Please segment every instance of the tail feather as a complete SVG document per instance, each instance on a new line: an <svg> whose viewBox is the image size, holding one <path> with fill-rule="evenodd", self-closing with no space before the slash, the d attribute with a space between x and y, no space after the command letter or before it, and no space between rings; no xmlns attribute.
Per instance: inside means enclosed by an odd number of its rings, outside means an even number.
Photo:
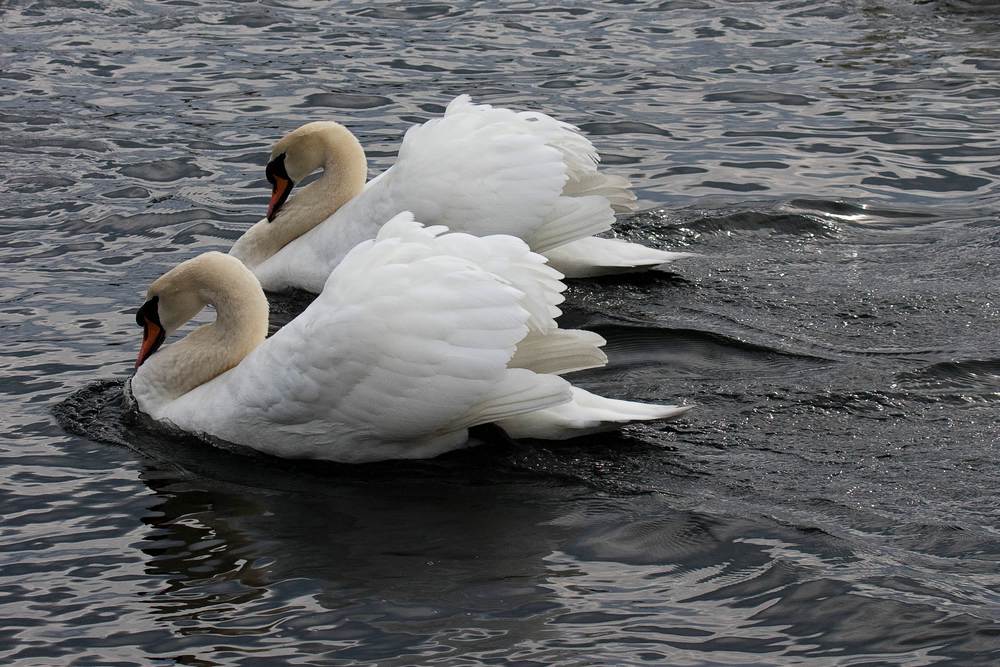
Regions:
<svg viewBox="0 0 1000 667"><path fill-rule="evenodd" d="M696 256L692 253L664 251L616 239L592 237L578 240L544 251L550 265L568 278L576 278L641 271L651 269L682 258Z"/></svg>
<svg viewBox="0 0 1000 667"><path fill-rule="evenodd" d="M612 430L633 422L671 419L688 411L693 406L647 404L601 397L576 387L572 387L572 401L556 406L502 420L497 423L510 437L561 440L599 432Z"/></svg>
<svg viewBox="0 0 1000 667"><path fill-rule="evenodd" d="M533 411L542 410L571 400L571 384L554 375L537 374L529 370L521 369L510 369L493 389L488 397L473 407L459 420L448 428L462 428L502 420Z"/></svg>

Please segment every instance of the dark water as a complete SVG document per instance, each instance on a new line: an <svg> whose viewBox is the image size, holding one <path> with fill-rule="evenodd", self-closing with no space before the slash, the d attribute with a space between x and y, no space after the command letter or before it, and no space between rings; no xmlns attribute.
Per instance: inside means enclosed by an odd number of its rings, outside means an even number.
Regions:
<svg viewBox="0 0 1000 667"><path fill-rule="evenodd" d="M0 663L7 665L551 665L992 665L1000 661L1000 68L1000 7L989 2L837 2L397 3L174 2L9 2L0 7L0 124L3 194L0 210ZM464 91L485 102L544 110L586 128L612 170L632 177L647 211L619 222L622 235L702 254L666 275L574 283L564 321L609 337L609 368L575 376L587 388L614 396L698 404L682 421L561 447L509 443L486 431L484 447L430 462L357 467L307 466L207 449L124 421L114 379L127 375L140 340L131 315L152 278L204 249L224 249L267 205L262 163L273 139L306 120L335 117L357 130L377 172L391 163L401 133ZM53 409L79 433L67 435Z"/></svg>

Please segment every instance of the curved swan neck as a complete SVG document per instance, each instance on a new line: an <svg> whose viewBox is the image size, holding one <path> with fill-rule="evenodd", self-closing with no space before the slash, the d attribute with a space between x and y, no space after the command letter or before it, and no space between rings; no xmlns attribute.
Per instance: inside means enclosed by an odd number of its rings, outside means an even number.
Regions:
<svg viewBox="0 0 1000 667"><path fill-rule="evenodd" d="M175 329L207 305L213 306L217 312L215 321L197 328L178 342L165 346L149 358L137 371L132 383L133 391L145 411L149 412L207 382L235 366L266 338L268 325L268 303L258 282L251 272L238 261L222 253L212 252L183 263L153 283L149 292L160 297L160 315L167 330Z"/></svg>
<svg viewBox="0 0 1000 667"><path fill-rule="evenodd" d="M347 128L335 122L314 122L300 127L276 143L271 155L285 154L286 169L293 182L298 182L317 169L322 169L322 174L316 181L294 192L272 222L263 219L248 230L234 245L230 252L252 269L289 243L322 222L363 190L367 177L367 159L361 144Z"/></svg>

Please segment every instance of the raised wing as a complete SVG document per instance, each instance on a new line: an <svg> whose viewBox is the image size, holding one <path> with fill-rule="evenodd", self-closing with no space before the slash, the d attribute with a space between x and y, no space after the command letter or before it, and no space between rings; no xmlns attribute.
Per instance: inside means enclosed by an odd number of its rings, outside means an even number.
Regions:
<svg viewBox="0 0 1000 667"><path fill-rule="evenodd" d="M566 289L562 274L547 265L546 257L530 251L525 241L508 235L495 235L480 237L464 233L448 233L445 226L425 227L414 221L411 213L405 212L385 224L379 232L377 239L397 237L422 246L429 252L461 257L507 282L523 293L519 304L529 313L527 324L532 332L545 332L558 328L555 320L561 313L558 307L564 300L562 293Z"/></svg>
<svg viewBox="0 0 1000 667"><path fill-rule="evenodd" d="M438 118L411 128L404 137L397 160L377 186L361 195L377 197L384 210L377 211L386 219L403 210L411 210L419 220L431 221L479 236L501 233L526 238L543 225L568 178L561 153L534 135L502 122L489 122L474 113Z"/></svg>
<svg viewBox="0 0 1000 667"><path fill-rule="evenodd" d="M535 111L515 111L483 104L474 104L468 95L460 95L448 105L445 115L474 114L485 120L507 123L523 132L535 135L547 145L560 151L566 169L567 181L563 189L562 195L577 197L595 195L605 198L616 211L634 210L636 198L627 179L620 176L604 174L598 171L599 154L588 138L575 126Z"/></svg>

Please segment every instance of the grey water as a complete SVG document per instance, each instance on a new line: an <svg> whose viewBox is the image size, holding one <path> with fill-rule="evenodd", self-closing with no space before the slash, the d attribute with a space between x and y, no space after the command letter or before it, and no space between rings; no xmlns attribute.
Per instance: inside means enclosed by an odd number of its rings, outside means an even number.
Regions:
<svg viewBox="0 0 1000 667"><path fill-rule="evenodd" d="M812 1L423 2L15 0L0 5L0 584L0 663L7 665L994 665L1000 659L1000 5L987 1ZM619 236L699 254L664 273L572 283L562 321L608 337L609 367L572 376L574 383L613 397L696 404L680 421L559 445L508 441L487 429L478 448L428 461L351 467L277 461L158 434L123 414L119 392L140 344L133 316L151 279L203 250L225 249L267 206L264 166L271 141L305 121L334 118L352 127L368 150L373 175L391 164L404 129L438 114L460 92L492 104L541 110L582 127L600 148L606 169L633 179L644 211L618 220ZM276 299L276 327L295 307Z"/></svg>

